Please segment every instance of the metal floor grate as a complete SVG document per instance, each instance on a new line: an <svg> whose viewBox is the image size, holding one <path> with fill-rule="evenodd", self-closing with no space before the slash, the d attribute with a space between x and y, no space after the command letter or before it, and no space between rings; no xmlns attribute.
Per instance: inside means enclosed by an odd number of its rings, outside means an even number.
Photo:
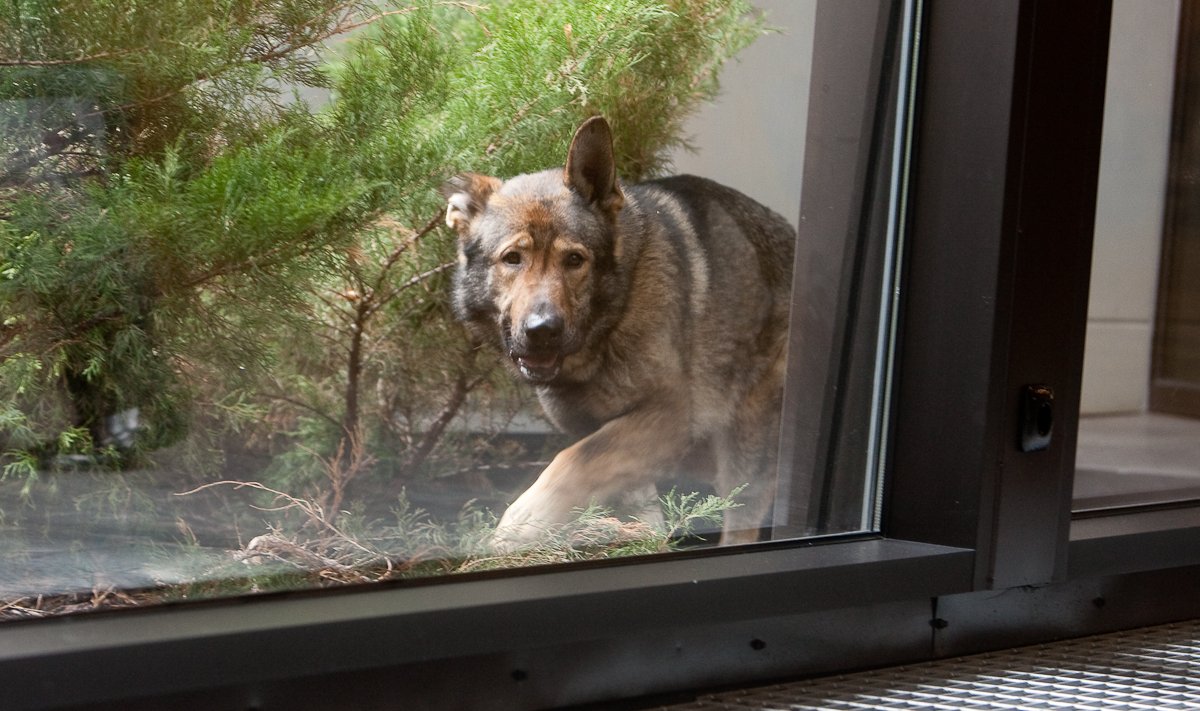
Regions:
<svg viewBox="0 0 1200 711"><path fill-rule="evenodd" d="M1200 709L1200 619L1187 622L958 658L711 695L683 705L669 707L671 711L779 711L864 709L992 709L1086 709L1159 711L1174 709Z"/></svg>

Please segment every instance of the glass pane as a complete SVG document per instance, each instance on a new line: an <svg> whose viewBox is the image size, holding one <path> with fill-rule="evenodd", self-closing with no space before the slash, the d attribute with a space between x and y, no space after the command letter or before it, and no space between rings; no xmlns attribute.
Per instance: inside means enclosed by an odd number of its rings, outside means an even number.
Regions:
<svg viewBox="0 0 1200 711"><path fill-rule="evenodd" d="M1082 403L1074 497L1077 512L1122 506L1160 504L1200 499L1200 303L1200 227L1195 210L1200 201L1200 52L1196 51L1200 27L1194 3L1116 1L1114 8Z"/></svg>
<svg viewBox="0 0 1200 711"><path fill-rule="evenodd" d="M874 530L885 451L896 265L899 260L916 3L694 2L496 1L490 4L260 3L246 4L7 3L0 14L0 619L14 619L274 590L363 583Z"/></svg>

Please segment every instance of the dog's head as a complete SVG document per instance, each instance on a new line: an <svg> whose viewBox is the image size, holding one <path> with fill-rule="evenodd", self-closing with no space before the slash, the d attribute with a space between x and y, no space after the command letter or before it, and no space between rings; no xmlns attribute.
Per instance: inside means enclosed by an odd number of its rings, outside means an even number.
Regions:
<svg viewBox="0 0 1200 711"><path fill-rule="evenodd" d="M478 336L498 343L524 378L537 383L549 383L559 376L565 359L585 347L605 304L606 285L620 253L618 219L625 200L616 177L611 129L604 119L596 116L581 125L572 140L564 169L517 176L507 181L475 174L463 174L449 181L442 191L448 201L445 221L459 233L459 261L455 279L454 304L456 314Z"/></svg>

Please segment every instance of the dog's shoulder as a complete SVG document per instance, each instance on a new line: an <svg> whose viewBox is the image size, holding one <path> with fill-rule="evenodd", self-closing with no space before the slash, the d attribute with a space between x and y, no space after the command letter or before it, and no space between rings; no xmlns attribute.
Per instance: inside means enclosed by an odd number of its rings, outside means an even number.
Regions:
<svg viewBox="0 0 1200 711"><path fill-rule="evenodd" d="M675 237L681 234L693 235L699 249L712 256L731 253L731 239L743 238L761 258L764 275L771 283L785 286L790 283L790 272L797 234L789 222L776 212L738 190L708 178L687 174L681 174L633 184L627 190L648 218L663 225L668 235Z"/></svg>
<svg viewBox="0 0 1200 711"><path fill-rule="evenodd" d="M647 181L633 185L629 190L637 196L651 196L657 200L668 199L674 202L699 225L711 221L715 210L723 211L730 215L741 228L762 233L781 243L795 241L795 231L786 219L773 210L738 190L708 178L687 174L682 174Z"/></svg>

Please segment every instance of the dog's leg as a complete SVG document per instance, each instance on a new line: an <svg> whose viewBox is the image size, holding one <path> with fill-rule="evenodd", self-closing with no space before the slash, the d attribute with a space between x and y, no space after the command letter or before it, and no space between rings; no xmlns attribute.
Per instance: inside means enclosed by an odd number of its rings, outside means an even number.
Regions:
<svg viewBox="0 0 1200 711"><path fill-rule="evenodd" d="M718 495L727 496L739 486L746 487L737 498L738 507L726 510L721 540L722 545L754 542L758 540L761 527L768 524L767 518L772 506L777 486L776 480L782 400L782 377L785 360L781 353L772 368L750 391L740 405L730 429L713 437L717 462L716 487Z"/></svg>
<svg viewBox="0 0 1200 711"><path fill-rule="evenodd" d="M749 442L732 433L717 438L715 447L718 457L718 468L715 486L718 495L728 496L739 487L745 487L735 499L739 506L726 510L720 543L724 545L754 542L759 540L760 529L765 523L772 504L776 487L774 477L776 457L771 453L777 445L777 440L754 436Z"/></svg>
<svg viewBox="0 0 1200 711"><path fill-rule="evenodd" d="M644 491L674 465L687 451L689 436L686 416L680 416L682 410L666 407L661 401L656 407L637 409L605 424L600 429L559 453L533 484L504 513L495 532L494 543L498 550L511 550L536 542L547 530L570 521L574 511L592 504L609 504L619 501L623 496Z"/></svg>
<svg viewBox="0 0 1200 711"><path fill-rule="evenodd" d="M614 506L614 512L618 515L629 515L644 523L653 526L662 527L665 523L658 490L654 483L648 483L619 497Z"/></svg>

